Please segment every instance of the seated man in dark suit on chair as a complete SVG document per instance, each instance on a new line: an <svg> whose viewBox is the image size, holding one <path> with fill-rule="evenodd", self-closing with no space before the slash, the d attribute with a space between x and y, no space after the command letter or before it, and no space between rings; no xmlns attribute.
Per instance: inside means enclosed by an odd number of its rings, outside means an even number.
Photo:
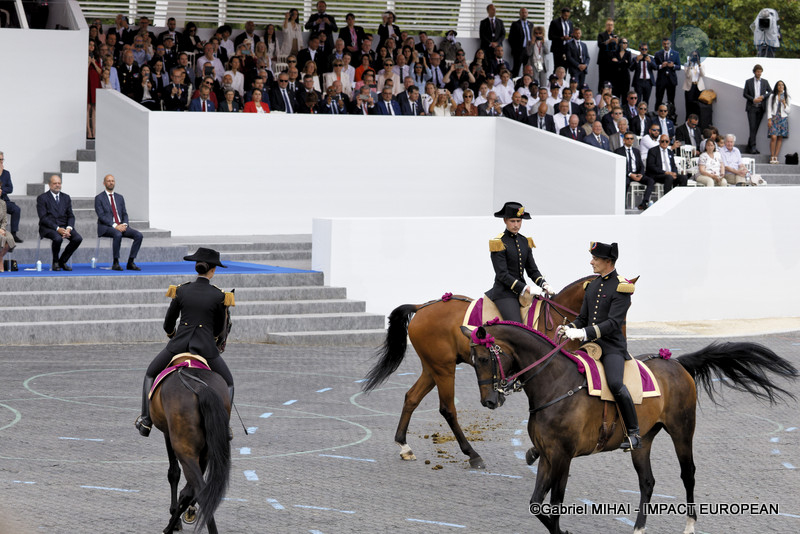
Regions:
<svg viewBox="0 0 800 534"><path fill-rule="evenodd" d="M95 210L98 217L98 237L109 237L113 239L113 261L112 270L121 271L123 270L119 263L121 241L123 237L133 240L127 264L127 269L137 271L141 270L134 262L143 238L142 234L128 226L128 215L122 195L114 193L115 181L114 175L105 175L104 181L105 191L95 196Z"/></svg>
<svg viewBox="0 0 800 534"><path fill-rule="evenodd" d="M642 202L638 205L638 210L643 210L647 209L652 192L654 188L654 180L648 176L644 174L644 166L642 162L639 150L634 148L635 135L631 132L626 132L623 139L624 144L615 150L616 153L626 158L626 192L630 187L631 182L637 182L645 186Z"/></svg>
<svg viewBox="0 0 800 534"><path fill-rule="evenodd" d="M577 114L572 114L569 119L568 125L563 128L559 131L559 134L577 141L583 141L586 134L584 130L579 127L579 118Z"/></svg>
<svg viewBox="0 0 800 534"><path fill-rule="evenodd" d="M520 122L526 122L527 116L527 109L521 103L521 95L519 92L515 91L512 96L512 102L503 107L502 113L504 117Z"/></svg>
<svg viewBox="0 0 800 534"><path fill-rule="evenodd" d="M61 192L62 182L60 177L56 173L49 178L49 191L37 196L37 211L39 218L39 237L51 239L52 243L52 271L58 271L62 270L69 271L73 270L68 264L69 259L82 242L82 238L73 227L75 220L69 195ZM61 256L59 255L63 239L68 239L69 243Z"/></svg>
<svg viewBox="0 0 800 534"><path fill-rule="evenodd" d="M545 102L540 102L537 113L528 116L526 120L530 126L548 131L552 133L556 133L555 123L553 117L547 113L548 109L548 104Z"/></svg>
<svg viewBox="0 0 800 534"><path fill-rule="evenodd" d="M610 150L609 139L603 135L603 129L601 121L595 121L592 126L592 133L588 135L584 138L583 142L604 150Z"/></svg>
<svg viewBox="0 0 800 534"><path fill-rule="evenodd" d="M659 140L659 145L653 147L648 150L645 174L653 178L656 182L664 184L664 194L668 193L675 185L684 187L687 183L687 178L683 175L678 174L673 152L669 147L670 139L668 134L661 134Z"/></svg>

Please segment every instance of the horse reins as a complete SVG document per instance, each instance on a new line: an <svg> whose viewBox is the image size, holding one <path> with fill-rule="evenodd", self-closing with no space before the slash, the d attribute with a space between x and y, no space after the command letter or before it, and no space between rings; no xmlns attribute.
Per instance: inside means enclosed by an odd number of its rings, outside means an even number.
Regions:
<svg viewBox="0 0 800 534"><path fill-rule="evenodd" d="M570 340L566 339L545 355L531 364L510 376L506 378L500 358L503 353L502 349L497 343L487 347L494 357L493 362L493 379L479 380L478 385L493 384L495 390L505 395L521 390L527 382L544 370L552 361L551 357L560 351ZM518 380L522 375L547 360L547 362L523 381ZM500 376L498 381L498 367Z"/></svg>
<svg viewBox="0 0 800 534"><path fill-rule="evenodd" d="M550 306L545 308L545 325L548 330L552 329L554 326L553 318L551 314L551 306L565 321L568 317L562 311L573 315L577 317L579 313L565 306L560 304L553 300L545 296L541 296L542 300Z"/></svg>

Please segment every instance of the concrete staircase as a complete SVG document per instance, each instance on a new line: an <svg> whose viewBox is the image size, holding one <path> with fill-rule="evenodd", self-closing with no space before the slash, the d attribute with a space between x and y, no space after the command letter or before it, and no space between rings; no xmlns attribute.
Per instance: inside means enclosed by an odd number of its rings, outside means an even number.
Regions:
<svg viewBox="0 0 800 534"><path fill-rule="evenodd" d="M85 149L77 149L75 159L61 161L59 171L44 171L42 183L27 184L26 195L36 196L46 191L49 178L54 174L61 176L64 191L72 197L94 197L98 191L96 180L96 156L94 140L87 140Z"/></svg>
<svg viewBox="0 0 800 534"><path fill-rule="evenodd" d="M776 185L774 186L800 185L800 165L787 165L783 163L777 164L769 164L769 154L761 154L755 155L742 153L743 157L750 157L755 159L756 167L755 174L760 174L769 186ZM785 161L782 155L780 161Z"/></svg>

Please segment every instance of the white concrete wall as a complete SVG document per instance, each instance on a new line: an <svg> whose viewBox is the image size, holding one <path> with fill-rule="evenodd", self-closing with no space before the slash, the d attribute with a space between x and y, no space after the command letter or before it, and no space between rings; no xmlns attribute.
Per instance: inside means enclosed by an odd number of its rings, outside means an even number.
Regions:
<svg viewBox="0 0 800 534"><path fill-rule="evenodd" d="M81 21L82 29L73 31L0 29L0 117L4 126L0 131L0 151L5 152L5 165L11 174L15 188L14 195L26 195L26 183L42 183L44 171L60 171L60 160L74 160L76 149L85 147L88 68L88 33L85 22Z"/></svg>
<svg viewBox="0 0 800 534"><path fill-rule="evenodd" d="M536 216L523 224L522 233L533 238L537 246L534 254L540 269L554 287L562 287L590 273L589 241L618 242L620 247L619 273L628 277L641 276L628 318L632 321L658 321L800 316L797 304L796 274L800 265L800 237L795 230L800 222L796 207L800 199L800 187L773 188L677 188L640 216ZM326 284L348 287L348 298L366 300L368 311L387 314L399 304L424 302L450 292L478 297L494 283L487 242L504 228L501 221L487 217L458 218L314 219L313 268L324 271Z"/></svg>

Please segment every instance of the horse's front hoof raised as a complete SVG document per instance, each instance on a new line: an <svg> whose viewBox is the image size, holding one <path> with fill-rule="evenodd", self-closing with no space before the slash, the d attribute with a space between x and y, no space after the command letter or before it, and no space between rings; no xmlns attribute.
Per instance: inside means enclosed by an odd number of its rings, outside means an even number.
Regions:
<svg viewBox="0 0 800 534"><path fill-rule="evenodd" d="M470 458L469 463L471 468L476 469L485 469L486 467L485 463L484 462L480 456L474 458Z"/></svg>
<svg viewBox="0 0 800 534"><path fill-rule="evenodd" d="M531 447L527 452L526 450L525 459L528 466L533 465L539 457L539 453L537 452L535 448Z"/></svg>
<svg viewBox="0 0 800 534"><path fill-rule="evenodd" d="M182 516L183 521L188 524L192 524L196 522L197 518L197 512L195 506L189 506Z"/></svg>

